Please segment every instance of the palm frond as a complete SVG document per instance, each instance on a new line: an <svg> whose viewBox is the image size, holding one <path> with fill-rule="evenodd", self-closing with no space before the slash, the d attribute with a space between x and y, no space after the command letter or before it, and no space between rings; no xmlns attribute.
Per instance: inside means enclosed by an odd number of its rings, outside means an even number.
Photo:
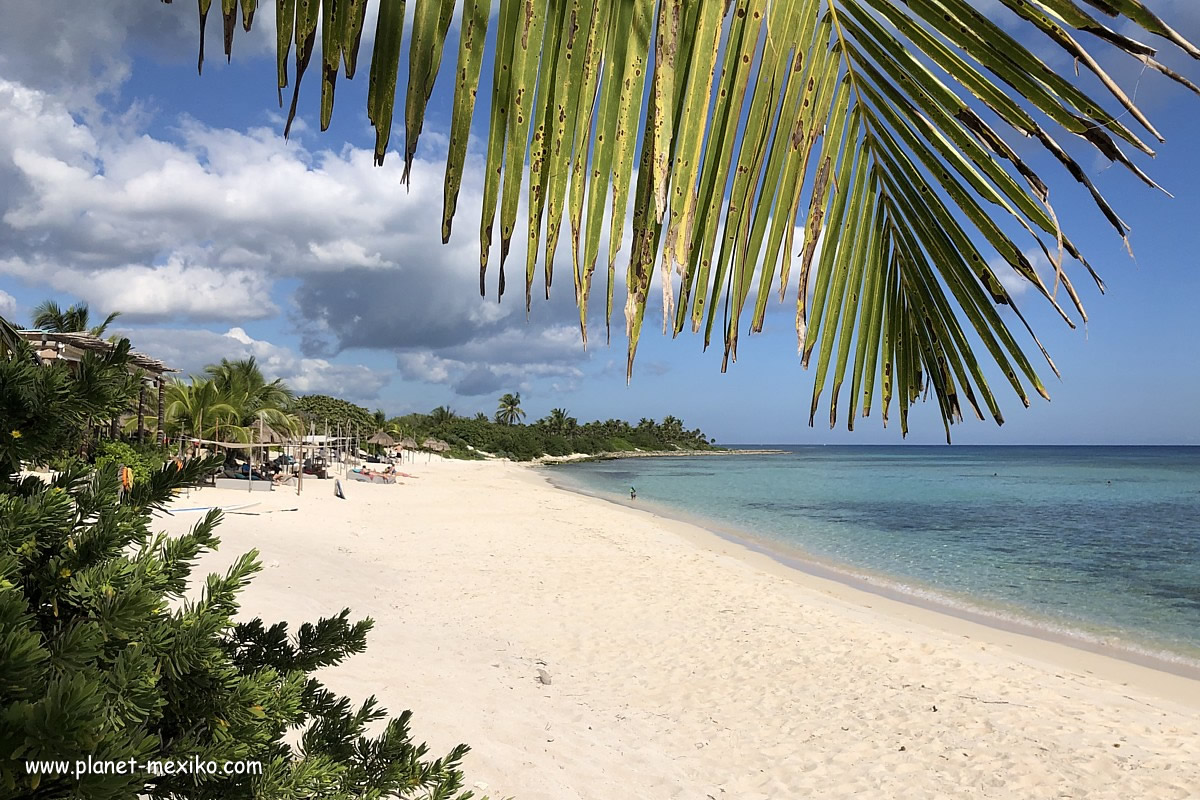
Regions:
<svg viewBox="0 0 1200 800"><path fill-rule="evenodd" d="M664 331L703 330L706 348L719 323L724 344L723 370L736 359L739 333L763 330L771 294L795 292L795 325L801 362L816 367L810 419L828 395L831 424L879 409L886 425L893 398L905 432L911 403L932 393L948 431L967 405L975 416L1004 420L986 376L993 363L1025 405L1030 391L1048 394L1009 324L1015 319L1055 370L996 271L1013 269L1072 327L1087 318L1076 276L1083 274L1105 288L1075 241L1062 230L1050 201L1052 186L1077 184L1124 240L1129 229L1063 141L1074 137L1154 189L1159 186L1138 164L1163 136L1103 65L1110 51L1195 93L1200 88L1160 60L1157 48L1128 34L1138 28L1159 45L1200 59L1200 49L1137 0L999 0L1003 9L986 13L961 0L500 0L494 40L480 237L480 289L484 291L499 216L499 294L505 291L504 267L516 230L526 232L526 308L541 256L547 296L566 214L581 332L587 342L591 290L609 212L605 328L612 320L616 264L630 223L625 286L629 375L656 276L661 285ZM297 48L292 120L301 79L314 50L318 18L323 21L321 124L328 124L339 65L354 73L367 2L278 0L278 85L285 87L291 44ZM441 230L444 242L451 235L488 33L491 0L463 0ZM415 0L404 112L406 181L438 72L455 3L450 0ZM379 0L368 102L380 164L390 141L406 7L404 0ZM1033 52L1045 40L1065 52L1085 76L1055 71ZM1057 170L1041 175L1012 139L1031 138ZM1053 276L1040 274L1026 252L1031 246L1053 265ZM528 174L527 224L518 228L519 201Z"/></svg>

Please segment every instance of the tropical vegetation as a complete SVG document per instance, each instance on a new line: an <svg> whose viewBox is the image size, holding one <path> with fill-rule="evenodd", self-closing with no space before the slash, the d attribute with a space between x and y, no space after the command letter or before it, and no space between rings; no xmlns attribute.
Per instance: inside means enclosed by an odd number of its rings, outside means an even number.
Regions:
<svg viewBox="0 0 1200 800"><path fill-rule="evenodd" d="M128 366L129 342L121 339L108 353L88 352L66 377L61 370L45 370L26 343L18 338L10 341L0 355L9 366L0 379L0 420L4 420L0 434L0 467L15 471L16 454L32 447L37 452L54 453L56 457L87 456L94 448L97 434L108 426L110 421L128 412L137 397L141 376ZM46 427L37 424L37 417L64 415L66 421L62 426ZM52 437L42 442L28 442L30 436ZM5 322L3 327L11 330L12 326Z"/></svg>
<svg viewBox="0 0 1200 800"><path fill-rule="evenodd" d="M496 414L496 421L502 424L509 425L517 424L526 417L526 413L521 407L520 393L506 393L499 399Z"/></svg>
<svg viewBox="0 0 1200 800"><path fill-rule="evenodd" d="M245 553L225 572L195 582L191 573L198 558L218 546L219 511L209 511L185 534L174 538L152 532L153 517L178 491L216 466L216 459L173 460L122 488L116 471L74 463L51 479L18 475L21 463L45 463L74 442L86 421L107 409L107 387L120 385L129 371L127 340L93 363L88 381L62 362L40 365L27 345L6 338L0 371L0 547L0 794L6 797L101 800L136 797L167 800L397 797L467 800L460 763L468 748L460 745L436 760L411 737L409 711L391 719L372 697L358 704L327 689L314 674L363 651L372 620L351 621L347 610L292 631L286 622L267 624L260 619L239 620L238 595L260 568L256 552ZM217 770L152 774L129 770L67 774L30 772L29 761L78 759L85 755L108 763L161 761L248 762L262 766L258 774L226 775Z"/></svg>
<svg viewBox="0 0 1200 800"><path fill-rule="evenodd" d="M56 301L46 300L34 308L32 324L35 329L58 333L84 332L99 337L103 336L111 324L122 314L118 311L111 312L99 325L91 326L89 305L85 303L72 304L63 310Z"/></svg>
<svg viewBox="0 0 1200 800"><path fill-rule="evenodd" d="M314 394L295 398L289 409L302 419L307 431L311 425L323 433L325 425L335 428L340 425L344 428L354 427L359 430L373 432L381 428L381 423L365 408L341 399L325 395Z"/></svg>
<svg viewBox="0 0 1200 800"><path fill-rule="evenodd" d="M268 430L284 440L297 436L304 426L302 418L293 409L293 392L279 379L267 382L254 357L237 360L224 359L205 368L205 375L169 382L166 391L165 424L168 437L182 436L197 439L244 443L264 441Z"/></svg>
<svg viewBox="0 0 1200 800"><path fill-rule="evenodd" d="M180 435L200 439L214 440L220 437L223 424L228 437L230 429L237 427L238 412L230 402L231 398L223 396L212 379L194 378L189 381L173 381L167 385L165 415L168 435ZM231 437L235 440L244 440L247 436L243 431L240 436Z"/></svg>
<svg viewBox="0 0 1200 800"><path fill-rule="evenodd" d="M277 86L293 88L284 136L297 113L301 82L314 58L320 84L320 128L330 125L338 74L355 77L364 30L372 30L367 115L376 132L375 162L383 164L391 141L404 25L411 29L403 113L403 181L408 181L435 82L442 73L453 87L441 239L451 239L483 64L490 52L486 147L480 230L480 292L498 239L500 295L513 239L525 243L526 310L540 259L548 296L559 245L566 238L583 339L599 253L607 251L604 323L612 321L618 254L627 244L624 317L630 373L656 275L661 289L664 331L702 330L707 347L717 326L724 341L723 370L736 357L740 333L762 331L771 294L794 293L797 346L805 368L817 357L809 424L827 391L831 426L842 404L848 426L878 405L885 425L894 399L905 431L912 402L931 390L947 429L969 411L1004 422L987 373L995 370L1027 406L1031 392L1049 396L1028 355L1035 346L1056 371L1002 278L1015 271L1072 327L1087 319L1076 277L1102 282L1076 241L1060 225L1051 201L1076 183L1123 240L1129 230L1092 178L1091 158L1118 165L1149 187L1159 187L1138 165L1164 137L1103 65L1116 59L1200 93L1200 88L1159 59L1158 48L1200 60L1200 50L1139 0L996 0L984 10L967 0L500 0L495 18L492 0L383 0L373 5L363 0L277 0ZM238 2L223 2L225 54L230 54ZM1031 246L1053 265L1053 276L1040 273L1026 252ZM1047 49L1067 55L1062 68L1053 69L1037 54ZM257 0L241 0L243 26L249 31ZM446 46L456 7L460 8L456 48ZM1032 346L1018 343L1009 322L1028 330ZM201 67L208 0L201 0ZM445 51L455 53L453 70L442 69Z"/></svg>
<svg viewBox="0 0 1200 800"><path fill-rule="evenodd" d="M714 450L718 449L700 429L685 429L682 420L668 414L660 423L644 417L636 426L618 419L581 423L564 408L553 408L547 415L529 424L521 424L517 418L498 413L494 421L481 414L465 419L443 406L434 409L428 414L411 414L389 420L388 430L411 436L419 443L428 438L447 442L452 447L445 455L460 458L478 458L491 455L524 461L547 456L564 456L576 454L597 455L636 452L672 452ZM498 402L500 409L511 409L514 401L519 409L519 394L505 394Z"/></svg>

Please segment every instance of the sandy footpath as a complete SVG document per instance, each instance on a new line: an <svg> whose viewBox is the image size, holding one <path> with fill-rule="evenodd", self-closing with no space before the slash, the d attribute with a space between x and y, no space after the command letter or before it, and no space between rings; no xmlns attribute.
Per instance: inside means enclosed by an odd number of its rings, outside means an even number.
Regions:
<svg viewBox="0 0 1200 800"><path fill-rule="evenodd" d="M243 595L244 614L297 624L349 608L377 620L368 651L325 675L331 687L360 699L374 692L390 710L414 709L413 729L438 753L461 741L469 742L468 783L495 800L753 799L772 798L1106 798L1167 800L1200 797L1200 682L948 617L788 569L698 528L551 487L542 472L510 463L419 462L403 469L418 476L393 486L344 482L347 500L335 499L332 480L306 482L304 495L204 489L179 500L175 507L256 502L258 515L230 514L219 530L223 549L203 559L200 572L220 570L251 547L259 548L265 568ZM200 516L186 511L161 520L161 528L179 533Z"/></svg>

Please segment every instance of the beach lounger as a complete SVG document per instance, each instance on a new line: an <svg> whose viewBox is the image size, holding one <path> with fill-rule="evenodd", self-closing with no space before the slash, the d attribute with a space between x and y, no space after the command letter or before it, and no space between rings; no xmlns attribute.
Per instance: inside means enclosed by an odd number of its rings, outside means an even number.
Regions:
<svg viewBox="0 0 1200 800"><path fill-rule="evenodd" d="M384 484L396 484L396 476L387 474L352 469L346 474L349 479L361 482L366 482Z"/></svg>
<svg viewBox="0 0 1200 800"><path fill-rule="evenodd" d="M236 489L242 491L271 491L273 487L271 480L262 480L256 479L252 481L248 481L244 478L240 479L236 479L224 477L219 477L214 480L216 488Z"/></svg>

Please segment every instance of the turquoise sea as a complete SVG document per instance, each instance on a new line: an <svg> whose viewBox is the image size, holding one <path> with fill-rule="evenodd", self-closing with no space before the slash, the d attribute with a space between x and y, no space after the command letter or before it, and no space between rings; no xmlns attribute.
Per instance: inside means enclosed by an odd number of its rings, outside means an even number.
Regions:
<svg viewBox="0 0 1200 800"><path fill-rule="evenodd" d="M1007 624L1031 626L1054 635L1176 663L1190 670L1200 667L1200 447L954 447L886 446L785 446L786 454L630 459L555 466L550 473L555 483L629 504L629 487L637 487L637 505L695 521L793 562L836 571L921 602Z"/></svg>

